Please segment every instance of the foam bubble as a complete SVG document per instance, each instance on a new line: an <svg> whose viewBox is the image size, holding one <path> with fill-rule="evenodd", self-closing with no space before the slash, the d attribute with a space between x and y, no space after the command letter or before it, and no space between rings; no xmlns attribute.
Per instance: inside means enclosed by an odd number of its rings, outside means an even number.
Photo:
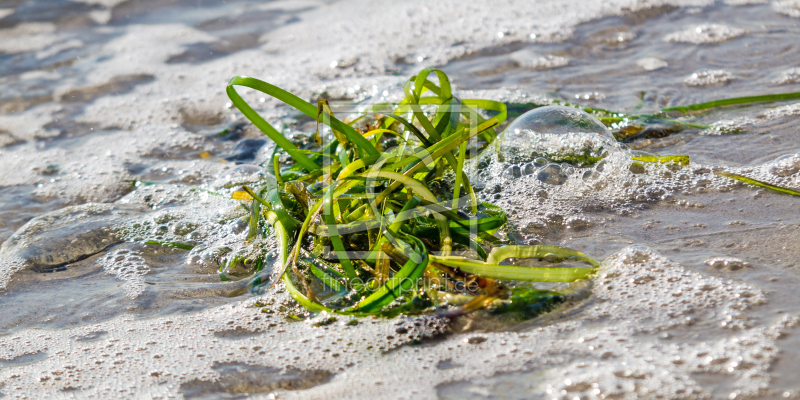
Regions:
<svg viewBox="0 0 800 400"><path fill-rule="evenodd" d="M712 44L721 43L748 33L745 30L728 26L723 24L702 24L693 27L689 27L681 31L670 34L664 37L665 41L670 42L699 44Z"/></svg>
<svg viewBox="0 0 800 400"><path fill-rule="evenodd" d="M665 61L657 58L651 57L647 57L641 59L637 61L637 65L647 71L653 71L667 67L668 63Z"/></svg>
<svg viewBox="0 0 800 400"><path fill-rule="evenodd" d="M539 54L526 49L524 50L520 50L509 54L509 58L517 62L521 67L529 69L551 69L565 66L569 64L569 60L567 58L550 54L544 55Z"/></svg>
<svg viewBox="0 0 800 400"><path fill-rule="evenodd" d="M737 271L750 266L748 263L738 258L732 257L713 257L708 259L703 262L713 269L727 271Z"/></svg>
<svg viewBox="0 0 800 400"><path fill-rule="evenodd" d="M16 256L4 256L0 255L0 290L4 290L6 288L14 274L26 268L26 261L23 259Z"/></svg>
<svg viewBox="0 0 800 400"><path fill-rule="evenodd" d="M777 0L772 2L773 9L778 12L785 15L796 18L800 17L800 1L796 0Z"/></svg>
<svg viewBox="0 0 800 400"><path fill-rule="evenodd" d="M800 68L791 68L782 72L780 77L774 80L773 82L780 85L794 84L800 82ZM797 12L800 14L800 11Z"/></svg>
<svg viewBox="0 0 800 400"><path fill-rule="evenodd" d="M132 250L121 249L108 253L98 261L106 272L114 275L119 279L125 282L125 291L127 297L134 299L143 293L145 289L144 276L150 272L150 269L139 251Z"/></svg>
<svg viewBox="0 0 800 400"><path fill-rule="evenodd" d="M694 73L685 78L684 83L690 86L707 86L725 84L736 78L730 73L723 70L703 70Z"/></svg>

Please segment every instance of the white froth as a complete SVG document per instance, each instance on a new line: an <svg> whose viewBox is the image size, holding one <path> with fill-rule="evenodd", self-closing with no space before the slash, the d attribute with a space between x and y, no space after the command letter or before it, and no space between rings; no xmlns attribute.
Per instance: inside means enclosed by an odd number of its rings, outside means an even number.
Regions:
<svg viewBox="0 0 800 400"><path fill-rule="evenodd" d="M533 69L549 69L561 67L566 65L570 62L567 58L550 54L545 55L541 55L528 50L520 50L510 54L508 57L515 61L524 68Z"/></svg>
<svg viewBox="0 0 800 400"><path fill-rule="evenodd" d="M705 260L704 263L713 269L727 271L737 271L750 266L748 262L744 261L741 259L733 257L712 257Z"/></svg>
<svg viewBox="0 0 800 400"><path fill-rule="evenodd" d="M3 41L0 41L0 51L7 53L12 53L41 50L59 41L59 36L55 33L56 29L55 24L47 22L36 22L34 23L22 23L15 26L5 33L8 35Z"/></svg>
<svg viewBox="0 0 800 400"><path fill-rule="evenodd" d="M721 43L743 35L748 32L743 29L732 27L722 24L703 24L698 26L689 27L685 29L668 35L664 37L665 41L670 42L699 44L710 44Z"/></svg>
<svg viewBox="0 0 800 400"><path fill-rule="evenodd" d="M781 85L794 84L800 82L800 68L791 68L782 72L780 77L774 80L774 83Z"/></svg>
<svg viewBox="0 0 800 400"><path fill-rule="evenodd" d="M244 304L216 308L196 314L137 320L122 317L89 326L49 332L26 331L0 338L0 358L13 366L0 370L5 392L15 397L57 396L66 387L85 398L179 396L189 382L218 380L221 373L214 366L234 362L271 367L329 371L334 374L329 382L300 392L280 391L281 398L428 398L454 391L463 397L475 390L503 395L503 386L492 386L511 373L526 383L521 392L534 397L567 394L589 399L650 397L693 398L711 394L696 378L697 374L713 374L738 394L748 396L769 395L769 369L778 355L775 341L799 321L791 315L777 316L767 328L753 325L749 312L765 302L764 293L749 285L690 272L643 246L632 246L607 259L596 280L593 297L581 312L524 332L450 334L424 346L397 346L447 332L442 320L431 317L384 320L339 318L331 324L316 328L307 323L288 322L280 313L265 313ZM46 352L46 358L28 365L13 365L19 356ZM715 333L712 339L694 338L686 333L700 324ZM270 309L281 303L280 298L262 300ZM93 343L83 337L100 337Z"/></svg>
<svg viewBox="0 0 800 400"><path fill-rule="evenodd" d="M0 255L0 291L5 290L14 275L25 268L26 264L24 260L16 256L8 256Z"/></svg>
<svg viewBox="0 0 800 400"><path fill-rule="evenodd" d="M684 79L684 83L690 86L707 86L725 84L736 78L730 73L723 70L703 70L693 73Z"/></svg>
<svg viewBox="0 0 800 400"><path fill-rule="evenodd" d="M778 12L785 15L796 18L800 17L800 1L796 0L776 0L772 2L772 4L774 9Z"/></svg>
<svg viewBox="0 0 800 400"><path fill-rule="evenodd" d="M668 64L666 61L653 57L647 57L641 59L637 61L637 65L647 71L652 71L664 68L668 66Z"/></svg>
<svg viewBox="0 0 800 400"><path fill-rule="evenodd" d="M139 251L122 249L109 252L98 261L99 263L107 273L112 274L124 282L125 293L128 298L135 299L144 292L145 288L144 277L148 274L150 270L146 262Z"/></svg>

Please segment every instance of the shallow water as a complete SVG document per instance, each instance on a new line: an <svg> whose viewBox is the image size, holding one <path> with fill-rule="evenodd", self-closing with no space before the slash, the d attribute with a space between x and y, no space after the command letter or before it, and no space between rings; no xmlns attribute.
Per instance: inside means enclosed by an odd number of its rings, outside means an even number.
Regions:
<svg viewBox="0 0 800 400"><path fill-rule="evenodd" d="M246 230L245 211L225 198L236 184L262 179L257 171L272 145L228 105L223 86L234 74L259 77L308 98L322 96L349 101L375 101L398 94L402 80L428 64L445 69L463 98L480 97L506 101L514 117L539 104L559 100L625 112L651 113L664 107L753 94L800 91L800 5L796 2L550 2L496 6L435 3L123 1L117 0L0 2L0 382L0 396L231 398L247 392L263 397L508 398L798 398L800 304L793 294L800 280L800 219L798 199L734 182L713 173L723 169L794 188L800 188L799 103L788 102L721 109L693 117L693 122L713 127L631 140L626 146L653 153L690 155L692 164L678 169L649 165L637 170L623 157L611 156L602 167L542 166L531 160L487 159L483 174L473 172L482 196L509 210L513 236L520 242L564 245L605 261L586 298L569 303L549 315L516 325L475 314L448 325L432 318L364 319L354 326L342 317L330 326L312 326L327 316L294 323L280 313L294 306L279 288L253 292L248 280L222 282L217 272L221 253L274 250L274 242L240 248ZM245 93L270 121L285 123L289 132L308 130L307 124L269 99ZM198 244L192 251L140 243L145 239ZM133 186L130 180L155 181L162 184ZM273 280L267 267L260 278Z"/></svg>

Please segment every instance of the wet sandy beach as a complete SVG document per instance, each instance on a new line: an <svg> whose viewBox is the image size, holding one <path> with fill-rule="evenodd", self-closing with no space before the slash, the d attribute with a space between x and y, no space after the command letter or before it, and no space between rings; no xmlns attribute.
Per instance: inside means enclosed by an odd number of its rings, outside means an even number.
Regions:
<svg viewBox="0 0 800 400"><path fill-rule="evenodd" d="M274 145L231 105L224 88L235 75L255 76L305 98L364 104L399 99L404 81L423 67L434 66L448 72L458 95L506 102L512 119L538 105L557 100L627 112L654 112L666 107L740 96L800 91L800 4L796 1L609 1L470 2L57 0L0 1L0 398L425 398L466 399L799 398L800 304L795 295L800 278L800 199L721 177L719 171L733 172L797 190L800 186L800 103L791 101L724 108L692 116L700 128L628 141L625 148L663 155L689 155L691 164L677 169L655 164L636 169L620 158L590 167L561 166L547 171L533 160L514 162L493 159L471 173L482 195L508 210L512 236L520 243L565 245L603 261L598 274L580 288L585 295L533 320L510 322L476 314L451 321L426 315L391 319L318 316L299 321L288 316L302 312L278 284L256 291L239 281L220 281L219 254L238 247L246 232L246 211L228 198L234 186L264 178L260 172ZM288 135L302 136L314 128L283 104L254 92L243 92L249 103ZM147 244L147 239L196 243L191 251ZM262 249L274 260L275 242L265 238ZM274 279L271 265L262 272L265 280Z"/></svg>

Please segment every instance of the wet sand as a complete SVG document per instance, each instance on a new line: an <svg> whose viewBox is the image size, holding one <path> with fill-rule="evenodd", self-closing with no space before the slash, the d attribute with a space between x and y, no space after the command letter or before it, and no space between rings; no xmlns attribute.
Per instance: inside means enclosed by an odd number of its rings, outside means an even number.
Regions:
<svg viewBox="0 0 800 400"><path fill-rule="evenodd" d="M732 181L714 174L725 170L800 189L799 104L790 102L719 110L698 116L696 121L713 127L634 141L630 148L661 154L689 154L693 163L678 170L657 166L631 170L630 161L611 157L603 168L559 167L564 179L551 181L518 165L490 159L487 177L474 176L491 200L509 211L513 236L521 242L565 245L604 261L585 298L568 303L541 319L513 323L478 314L452 322L429 316L380 319L340 317L331 325L314 327L325 315L298 322L285 316L298 310L279 285L253 294L239 282L220 282L213 251L238 246L245 232L241 207L201 190L231 191L232 184L253 181L272 143L243 141L264 139L230 104L223 89L231 76L248 74L310 99L322 96L351 102L391 100L401 93L401 82L424 66L438 66L450 75L460 96L503 100L520 113L530 108L525 103L565 100L603 108L642 112L719 98L800 90L799 5L791 2L525 2L502 4L426 2L194 2L89 0L0 4L0 328L0 397L17 398L512 398L798 398L800 304L793 295L800 276L800 217L797 199ZM302 120L277 102L246 91L245 96L269 121L284 124L290 134L306 130ZM140 243L150 238L190 240L203 246L189 252ZM131 180L161 182L135 188Z"/></svg>

